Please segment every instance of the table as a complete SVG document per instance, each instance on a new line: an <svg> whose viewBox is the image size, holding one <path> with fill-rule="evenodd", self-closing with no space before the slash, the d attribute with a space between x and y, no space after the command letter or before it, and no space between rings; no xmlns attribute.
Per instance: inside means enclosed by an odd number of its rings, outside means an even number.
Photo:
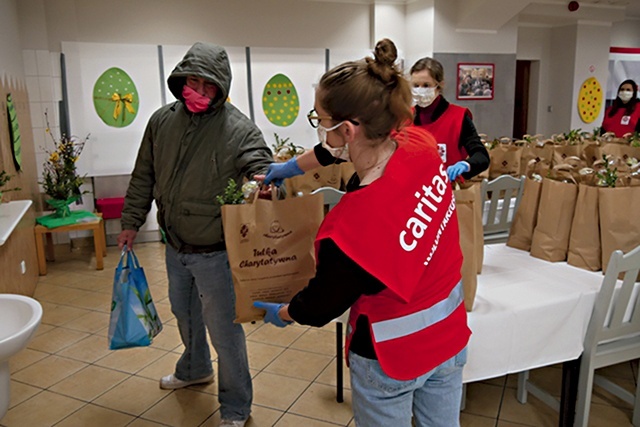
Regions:
<svg viewBox="0 0 640 427"><path fill-rule="evenodd" d="M106 243L104 227L104 223L101 213L96 213L97 219L91 222L82 222L75 224L53 228L48 228L36 223L34 229L39 271L39 275L43 276L47 274L47 269L46 264L47 260L55 261L52 233L85 230L90 230L93 232L94 246L96 257L96 270L104 270L104 264L103 259L106 254ZM46 237L46 256L45 253L45 235Z"/></svg>
<svg viewBox="0 0 640 427"><path fill-rule="evenodd" d="M577 384L576 360L583 353L583 344L588 324L603 277L602 272L591 272L571 266L565 262L553 263L534 258L528 252L508 247L504 244L485 245L482 275L478 275L478 287L473 311L468 314L468 323L473 333L468 346L468 361L463 372L464 383L487 379L564 362L563 375L568 384L563 384L563 402L560 406L575 404L575 396L565 396L565 385L570 389ZM565 416L574 417L570 406L565 409ZM561 426L565 422L561 413Z"/></svg>

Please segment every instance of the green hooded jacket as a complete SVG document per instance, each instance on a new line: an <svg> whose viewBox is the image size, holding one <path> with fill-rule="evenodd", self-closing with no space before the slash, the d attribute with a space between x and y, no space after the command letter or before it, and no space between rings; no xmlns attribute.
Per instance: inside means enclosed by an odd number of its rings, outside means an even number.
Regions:
<svg viewBox="0 0 640 427"><path fill-rule="evenodd" d="M254 174L265 173L273 158L260 130L243 114L227 100L231 81L231 70L227 54L223 47L196 42L168 78L169 88L178 101L160 108L151 117L146 128L126 195L121 221L122 229L138 230L143 224L155 198L158 209L158 221L170 241L179 250L186 244L194 246L208 246L217 244L223 241L220 205L215 200L216 196L222 194L230 179L241 185L243 177L252 178ZM182 92L187 77L191 75L202 77L216 84L219 90L209 109L205 113L193 114L185 108Z"/></svg>

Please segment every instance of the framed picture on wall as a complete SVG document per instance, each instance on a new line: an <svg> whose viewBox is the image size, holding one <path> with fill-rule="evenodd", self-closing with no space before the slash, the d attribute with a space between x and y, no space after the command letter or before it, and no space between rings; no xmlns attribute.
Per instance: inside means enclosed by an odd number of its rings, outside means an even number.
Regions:
<svg viewBox="0 0 640 427"><path fill-rule="evenodd" d="M457 77L456 98L460 100L491 100L494 96L494 64L482 63L458 63L457 68Z"/></svg>

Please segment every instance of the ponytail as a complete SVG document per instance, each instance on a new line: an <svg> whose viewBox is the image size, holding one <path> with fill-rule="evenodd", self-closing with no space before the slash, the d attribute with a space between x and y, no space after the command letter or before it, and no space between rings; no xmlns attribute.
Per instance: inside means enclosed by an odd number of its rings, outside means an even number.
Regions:
<svg viewBox="0 0 640 427"><path fill-rule="evenodd" d="M320 81L318 92L320 105L336 120L356 120L363 128L367 139L378 139L385 138L394 130L398 130L412 120L411 93L409 84L395 64L398 56L395 44L390 39L382 39L376 45L373 58L368 57L362 60L343 63L324 74Z"/></svg>

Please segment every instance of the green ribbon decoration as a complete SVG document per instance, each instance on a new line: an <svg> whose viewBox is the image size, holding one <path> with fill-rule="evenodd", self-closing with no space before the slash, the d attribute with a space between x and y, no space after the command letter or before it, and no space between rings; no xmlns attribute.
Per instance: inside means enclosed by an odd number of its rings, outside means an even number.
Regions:
<svg viewBox="0 0 640 427"><path fill-rule="evenodd" d="M16 109L11 94L7 94L6 98L7 102L7 110L9 122L9 127L10 137L12 144L12 150L15 168L19 172L22 168L21 143L20 132Z"/></svg>

